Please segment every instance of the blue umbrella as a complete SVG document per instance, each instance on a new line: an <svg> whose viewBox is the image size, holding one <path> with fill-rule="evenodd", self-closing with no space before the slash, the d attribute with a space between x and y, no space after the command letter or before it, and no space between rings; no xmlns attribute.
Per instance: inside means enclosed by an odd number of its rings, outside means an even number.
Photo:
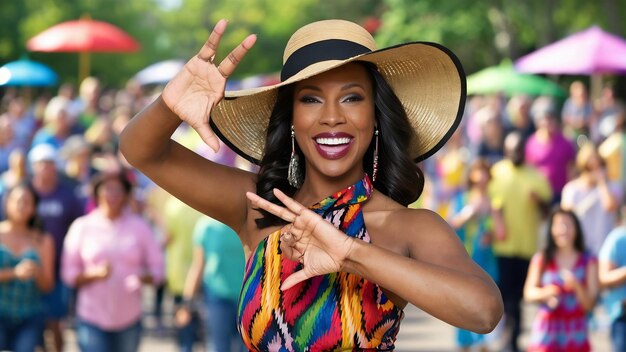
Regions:
<svg viewBox="0 0 626 352"><path fill-rule="evenodd" d="M44 64L26 59L22 59L7 63L0 68L0 86L55 86L58 82L58 76L53 70Z"/></svg>

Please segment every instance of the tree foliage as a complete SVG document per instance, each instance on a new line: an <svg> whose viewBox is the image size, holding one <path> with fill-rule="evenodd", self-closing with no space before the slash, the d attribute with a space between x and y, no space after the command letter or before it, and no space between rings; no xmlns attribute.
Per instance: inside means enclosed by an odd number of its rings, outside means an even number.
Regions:
<svg viewBox="0 0 626 352"><path fill-rule="evenodd" d="M142 44L141 52L125 54L92 54L92 73L111 86L119 86L140 69L157 61L175 58L185 59L194 55L207 38L214 24L221 18L229 19L229 27L223 39L218 56L218 60L250 33L258 33L258 41L235 73L236 77L275 72L280 69L284 45L294 30L304 24L318 19L341 18L361 23L368 17L378 18L382 24L375 36L380 47L407 41L436 41L450 47L460 58L468 73L499 63L503 59L515 60L519 56L574 32L595 24L619 35L626 36L626 23L620 19L626 17L626 5L620 0L585 1L581 0L477 0L470 2L462 0L364 0L338 1L300 0L296 2L288 0L113 0L106 1L88 0L3 0L0 15L0 64L17 59L27 53L31 58L46 63L59 73L64 81L76 82L78 70L78 55L74 53L28 53L24 46L28 39L54 24L88 15L95 19L107 21L122 28Z"/></svg>

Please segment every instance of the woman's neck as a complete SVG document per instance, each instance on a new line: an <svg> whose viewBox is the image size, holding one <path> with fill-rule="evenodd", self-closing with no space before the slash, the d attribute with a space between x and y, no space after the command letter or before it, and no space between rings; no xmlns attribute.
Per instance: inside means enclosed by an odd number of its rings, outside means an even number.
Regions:
<svg viewBox="0 0 626 352"><path fill-rule="evenodd" d="M297 201L306 206L312 205L334 193L342 190L358 182L365 176L365 172L362 170L358 173L354 171L351 175L347 175L336 177L329 177L316 172L308 172L302 186L296 193L294 197Z"/></svg>

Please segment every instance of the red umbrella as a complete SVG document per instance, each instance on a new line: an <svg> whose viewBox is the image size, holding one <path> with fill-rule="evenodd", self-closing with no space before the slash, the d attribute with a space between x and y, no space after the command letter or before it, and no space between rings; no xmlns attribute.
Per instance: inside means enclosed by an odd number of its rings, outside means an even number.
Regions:
<svg viewBox="0 0 626 352"><path fill-rule="evenodd" d="M136 40L119 28L109 23L88 18L81 18L83 19L63 22L53 26L45 30L29 40L27 43L27 48L32 51L51 52L81 52L80 73L81 79L87 76L89 72L89 58L88 53L93 52L132 52L137 51L140 47Z"/></svg>

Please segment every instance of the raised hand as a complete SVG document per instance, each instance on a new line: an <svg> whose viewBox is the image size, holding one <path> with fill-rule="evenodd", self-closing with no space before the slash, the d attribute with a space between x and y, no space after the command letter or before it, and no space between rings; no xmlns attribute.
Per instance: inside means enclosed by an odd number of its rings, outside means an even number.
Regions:
<svg viewBox="0 0 626 352"><path fill-rule="evenodd" d="M227 26L227 20L220 20L214 28L207 41L198 53L187 62L184 67L166 86L162 94L162 98L169 108L197 131L205 143L215 151L219 150L219 142L209 125L209 117L212 110L223 98L227 79L233 72L240 61L256 41L256 35L249 35L217 65L214 60L222 36Z"/></svg>
<svg viewBox="0 0 626 352"><path fill-rule="evenodd" d="M315 276L341 271L356 239L346 235L320 216L286 195L278 189L274 189L274 193L277 197L286 207L279 206L264 199L253 193L247 192L247 196L254 206L265 210L289 222L281 230L281 250L289 259L300 261L303 265L303 269L292 274L281 284L281 290L286 290L298 283Z"/></svg>

